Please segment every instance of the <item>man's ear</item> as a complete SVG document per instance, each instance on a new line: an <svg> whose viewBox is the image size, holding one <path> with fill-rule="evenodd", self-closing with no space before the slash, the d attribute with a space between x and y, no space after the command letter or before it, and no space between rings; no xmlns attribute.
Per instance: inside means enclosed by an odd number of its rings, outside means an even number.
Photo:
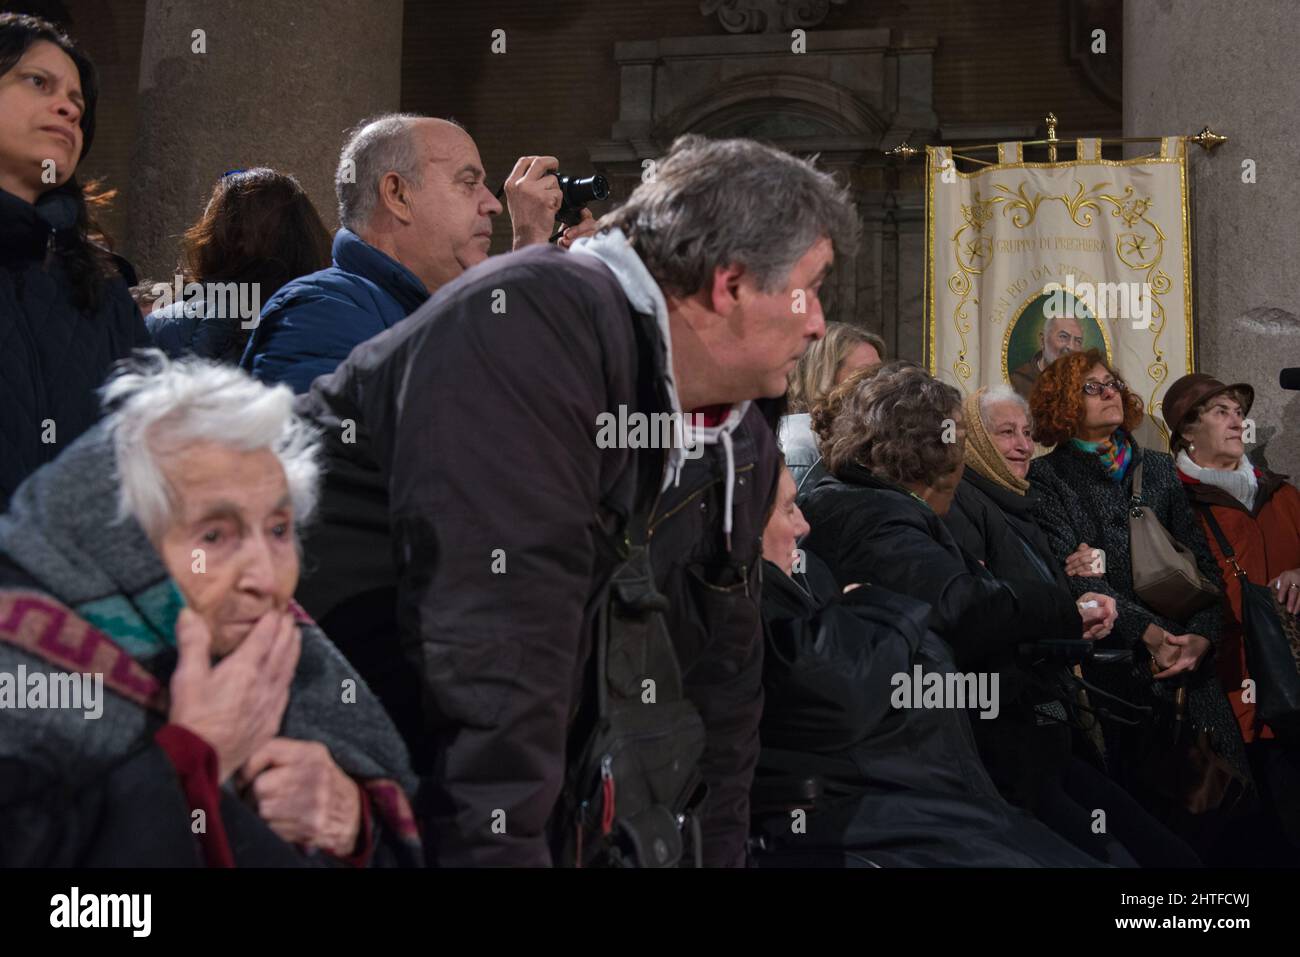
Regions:
<svg viewBox="0 0 1300 957"><path fill-rule="evenodd" d="M408 225L414 220L410 202L410 186L398 173L390 171L382 176L378 184L379 206L403 224Z"/></svg>
<svg viewBox="0 0 1300 957"><path fill-rule="evenodd" d="M709 304L714 312L724 317L730 316L739 305L742 280L746 273L745 267L738 264L715 267L709 292Z"/></svg>

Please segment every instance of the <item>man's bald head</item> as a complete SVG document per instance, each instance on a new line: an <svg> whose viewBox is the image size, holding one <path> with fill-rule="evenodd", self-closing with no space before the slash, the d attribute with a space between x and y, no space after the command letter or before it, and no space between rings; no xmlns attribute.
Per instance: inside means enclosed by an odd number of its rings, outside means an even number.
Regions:
<svg viewBox="0 0 1300 957"><path fill-rule="evenodd" d="M391 114L364 123L353 132L344 147L336 179L341 224L369 244L403 265L433 292L488 256L492 231L491 218L503 209L486 185L486 174L474 139L455 121L405 114Z"/></svg>
<svg viewBox="0 0 1300 957"><path fill-rule="evenodd" d="M417 189L421 186L428 151L449 152L452 144L472 141L467 132L455 121L410 114L393 113L366 120L350 131L341 153L335 181L340 223L355 232L360 232L367 225L377 203L381 178L391 172L396 173Z"/></svg>

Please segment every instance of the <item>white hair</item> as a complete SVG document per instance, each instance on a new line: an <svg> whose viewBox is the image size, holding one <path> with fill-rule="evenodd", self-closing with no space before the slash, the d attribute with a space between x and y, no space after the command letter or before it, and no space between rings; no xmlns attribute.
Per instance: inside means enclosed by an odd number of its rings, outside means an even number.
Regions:
<svg viewBox="0 0 1300 957"><path fill-rule="evenodd" d="M172 361L158 350L138 350L134 358L122 364L100 392L108 414L106 424L113 443L118 484L118 519L135 518L152 539L162 534L173 518L178 501L157 461L161 450L175 450L204 440L244 452L266 448L274 452L283 467L297 525L307 523L317 503L320 473L318 433L292 411L293 392L285 385L267 386L237 367L192 357Z"/></svg>
<svg viewBox="0 0 1300 957"><path fill-rule="evenodd" d="M991 408L995 405L1009 402L1016 404L1021 408L1032 425L1032 415L1028 401L1008 384L1000 383L989 387L980 395L979 404L980 417L986 429L992 430L992 424L990 420Z"/></svg>

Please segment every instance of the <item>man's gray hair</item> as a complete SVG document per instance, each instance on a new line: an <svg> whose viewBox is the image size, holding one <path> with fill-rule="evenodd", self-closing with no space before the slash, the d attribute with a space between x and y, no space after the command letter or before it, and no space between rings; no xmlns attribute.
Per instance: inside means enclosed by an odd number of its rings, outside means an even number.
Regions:
<svg viewBox="0 0 1300 957"><path fill-rule="evenodd" d="M350 131L342 150L335 178L340 224L354 231L366 225L378 202L378 183L388 172L395 172L418 189L422 184L422 163L414 128L416 121L428 118L418 114L390 113L365 120Z"/></svg>
<svg viewBox="0 0 1300 957"><path fill-rule="evenodd" d="M150 538L161 536L171 522L178 501L158 462L158 456L207 440L239 451L272 450L283 467L297 527L307 523L318 501L320 472L318 433L293 412L293 392L285 385L266 386L237 367L192 357L173 361L157 350L144 350L123 365L101 390L105 409L110 411L106 421L114 446L119 491L118 518L135 517Z"/></svg>
<svg viewBox="0 0 1300 957"><path fill-rule="evenodd" d="M653 277L668 294L691 295L710 285L715 268L738 264L750 271L763 292L777 291L787 282L792 267L821 236L830 237L837 257L844 261L855 253L860 230L858 216L846 189L806 160L749 139L712 140L692 133L678 138L656 164L651 179L640 184L624 204L601 219L601 226L621 228Z"/></svg>
<svg viewBox="0 0 1300 957"><path fill-rule="evenodd" d="M985 428L991 431L992 425L990 418L992 406L1008 402L1014 403L1022 408L1032 426L1032 415L1028 401L1012 387L1004 382L988 387L979 397L979 413Z"/></svg>

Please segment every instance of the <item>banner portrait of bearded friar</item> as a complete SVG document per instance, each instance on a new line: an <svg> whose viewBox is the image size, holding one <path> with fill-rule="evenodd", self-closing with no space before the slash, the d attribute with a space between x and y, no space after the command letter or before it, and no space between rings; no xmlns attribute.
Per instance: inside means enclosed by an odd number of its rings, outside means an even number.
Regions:
<svg viewBox="0 0 1300 957"><path fill-rule="evenodd" d="M966 174L956 169L949 147L928 148L926 337L929 371L968 394L981 387L1006 382L1027 399L1043 369L1064 354L1094 348L1103 353L1150 413L1136 432L1141 443L1164 449L1166 439L1159 416L1165 386L1193 369L1193 332L1185 148L1182 137L1166 137L1157 155L1122 161L1102 160L1099 140L1078 140L1075 160L1052 163L1024 162L1021 143L999 144L999 162Z"/></svg>

